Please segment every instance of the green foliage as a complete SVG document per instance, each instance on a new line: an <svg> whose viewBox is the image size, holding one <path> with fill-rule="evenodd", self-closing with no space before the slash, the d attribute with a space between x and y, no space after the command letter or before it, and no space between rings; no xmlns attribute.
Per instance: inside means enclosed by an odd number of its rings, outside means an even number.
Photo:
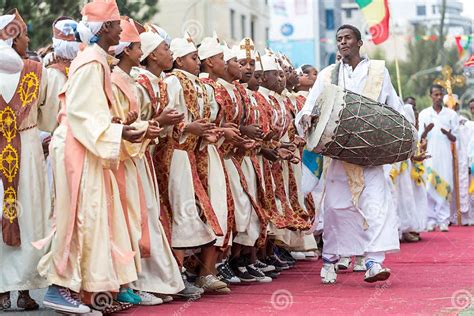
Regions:
<svg viewBox="0 0 474 316"><path fill-rule="evenodd" d="M462 62L459 57L455 45L439 50L439 45L436 41L418 40L407 43L407 58L403 61L399 61L400 76L400 80L402 88L403 97L412 96L417 99L417 108L422 109L431 105L431 100L429 96L429 88L435 79L442 77L438 67L442 67L446 64L452 67L454 74L462 74ZM390 73L393 84L398 93L395 61L387 62L387 67ZM467 86L462 87L455 87L453 92L461 96L466 90ZM424 35L424 30L416 30L416 35Z"/></svg>
<svg viewBox="0 0 474 316"><path fill-rule="evenodd" d="M0 14L3 14L10 9L17 8L25 21L29 26L30 40L30 49L33 50L46 46L51 42L51 29L53 21L60 16L70 16L77 20L81 17L80 12L81 8L88 0L0 0ZM158 0L116 0L122 15L127 15L138 21L147 21L158 12Z"/></svg>

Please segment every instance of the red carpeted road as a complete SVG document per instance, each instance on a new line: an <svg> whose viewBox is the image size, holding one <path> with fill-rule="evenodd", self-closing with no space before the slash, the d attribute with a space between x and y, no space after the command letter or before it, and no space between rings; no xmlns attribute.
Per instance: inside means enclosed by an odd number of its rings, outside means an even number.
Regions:
<svg viewBox="0 0 474 316"><path fill-rule="evenodd" d="M423 233L421 242L410 244L405 243L401 245L401 252L387 255L386 266L392 269L392 276L386 282L369 284L363 281L363 273L339 273L336 285L321 285L319 275L322 261L299 261L296 267L281 274L279 278L268 284L260 284L231 287L232 293L228 295L206 295L196 302L176 301L161 306L135 308L127 312L132 315L298 315L374 315L379 314L454 315L474 302L474 227L450 227L450 233Z"/></svg>

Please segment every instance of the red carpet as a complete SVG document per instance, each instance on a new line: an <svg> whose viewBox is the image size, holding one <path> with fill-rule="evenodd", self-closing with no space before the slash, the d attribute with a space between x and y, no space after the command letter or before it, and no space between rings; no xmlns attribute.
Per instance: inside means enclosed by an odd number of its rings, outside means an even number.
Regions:
<svg viewBox="0 0 474 316"><path fill-rule="evenodd" d="M474 227L450 227L450 233L424 233L420 242L412 244L402 244L400 253L387 255L386 266L392 269L391 278L384 283L364 283L362 273L345 273L338 275L337 285L321 285L319 276L322 260L298 262L296 267L281 274L279 278L268 284L260 284L231 287L232 293L228 295L206 295L196 302L174 301L169 304L152 307L140 307L129 311L129 315L299 315L372 315L379 314L454 315L474 301Z"/></svg>

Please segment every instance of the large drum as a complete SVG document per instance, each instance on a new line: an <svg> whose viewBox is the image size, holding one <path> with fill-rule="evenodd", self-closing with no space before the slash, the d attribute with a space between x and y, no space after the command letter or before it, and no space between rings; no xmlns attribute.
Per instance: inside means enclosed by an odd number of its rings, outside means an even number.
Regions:
<svg viewBox="0 0 474 316"><path fill-rule="evenodd" d="M416 129L404 116L386 105L382 104L363 96L334 85L330 83L324 90L317 100L313 112L320 115L316 126L311 127L307 139L307 145L308 149L332 158L363 166L373 166L389 164L409 159L416 153Z"/></svg>

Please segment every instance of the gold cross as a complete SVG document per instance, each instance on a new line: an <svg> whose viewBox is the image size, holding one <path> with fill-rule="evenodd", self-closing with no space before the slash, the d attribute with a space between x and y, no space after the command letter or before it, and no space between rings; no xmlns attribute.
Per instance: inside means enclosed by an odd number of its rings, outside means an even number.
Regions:
<svg viewBox="0 0 474 316"><path fill-rule="evenodd" d="M257 52L256 57L256 61L259 62L261 67L262 71L264 71L263 66L262 59L261 61L261 56L259 52Z"/></svg>
<svg viewBox="0 0 474 316"><path fill-rule="evenodd" d="M455 108L456 102L453 96L453 87L462 87L465 83L465 77L461 75L452 75L452 69L449 65L445 65L443 68L441 73L443 78L438 78L433 82L439 85L446 89L448 96L447 106L450 108Z"/></svg>
<svg viewBox="0 0 474 316"><path fill-rule="evenodd" d="M240 48L241 49L245 49L246 51L246 57L247 61L251 60L251 50L254 50L254 46L250 44L250 40L251 39L247 38L245 40L245 45L241 45Z"/></svg>
<svg viewBox="0 0 474 316"><path fill-rule="evenodd" d="M192 38L189 33L190 32L186 32L188 37L187 40L188 43L192 43L195 44Z"/></svg>

